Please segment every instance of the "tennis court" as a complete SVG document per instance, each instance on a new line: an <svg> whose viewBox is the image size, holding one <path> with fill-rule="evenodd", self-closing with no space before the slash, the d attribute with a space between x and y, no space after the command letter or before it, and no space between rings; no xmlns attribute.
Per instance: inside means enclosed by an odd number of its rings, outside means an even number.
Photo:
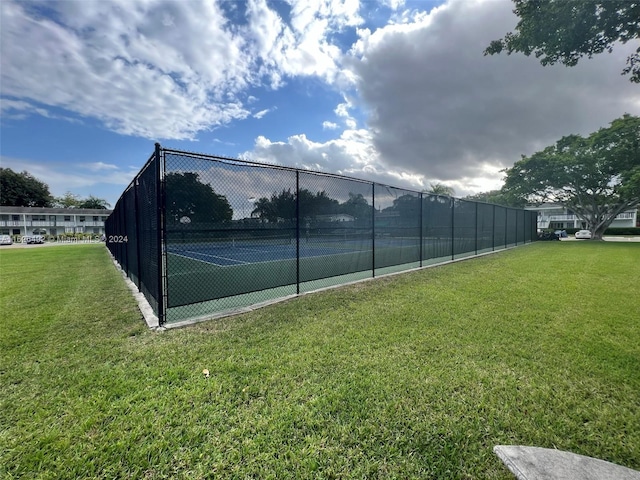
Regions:
<svg viewBox="0 0 640 480"><path fill-rule="evenodd" d="M179 243L172 244L167 247L167 253L179 257L195 260L219 267L224 267L278 261L300 258L333 256L339 254L349 253L353 254L363 252L373 256L374 245L371 238L352 238L345 236L302 237L299 244L293 237L285 236L263 242L248 239L232 238L222 241ZM377 238L374 246L380 248L409 249L420 249L420 237L410 238ZM450 240L444 240L430 239L431 244L450 245Z"/></svg>
<svg viewBox="0 0 640 480"><path fill-rule="evenodd" d="M127 238L128 242L108 244L109 249L132 281L146 298L161 324L202 317L326 287L457 259L527 243L535 239L536 213L511 208L434 195L343 176L166 149L156 144L156 150L119 200L107 223L107 231L116 238Z"/></svg>
<svg viewBox="0 0 640 480"><path fill-rule="evenodd" d="M260 241L238 237L202 242L168 243L167 247L168 283L168 306L173 307L290 285L359 272L373 272L374 268L381 268L420 261L420 238L376 238L375 244L371 238L350 238L338 235L331 236L301 237L299 243L294 237L284 236ZM451 240L430 239L423 242L430 244L430 251L439 250L445 255L450 255Z"/></svg>

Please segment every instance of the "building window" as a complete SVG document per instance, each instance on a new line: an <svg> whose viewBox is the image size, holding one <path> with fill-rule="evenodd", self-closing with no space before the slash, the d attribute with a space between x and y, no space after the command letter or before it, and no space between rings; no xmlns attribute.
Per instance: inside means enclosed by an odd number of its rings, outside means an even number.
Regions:
<svg viewBox="0 0 640 480"><path fill-rule="evenodd" d="M71 216L64 216L64 221L66 222L70 222L71 220Z"/></svg>
<svg viewBox="0 0 640 480"><path fill-rule="evenodd" d="M32 215L32 221L46 221L46 219L45 215Z"/></svg>
<svg viewBox="0 0 640 480"><path fill-rule="evenodd" d="M85 216L80 216L79 219L80 222L84 222L85 220Z"/></svg>
<svg viewBox="0 0 640 480"><path fill-rule="evenodd" d="M550 228L553 229L559 229L570 228L564 223L566 222L550 222Z"/></svg>
<svg viewBox="0 0 640 480"><path fill-rule="evenodd" d="M99 217L97 216L93 216L93 221L95 222L99 221Z"/></svg>
<svg viewBox="0 0 640 480"><path fill-rule="evenodd" d="M20 216L18 215L12 215L12 221L18 221L20 220Z"/></svg>

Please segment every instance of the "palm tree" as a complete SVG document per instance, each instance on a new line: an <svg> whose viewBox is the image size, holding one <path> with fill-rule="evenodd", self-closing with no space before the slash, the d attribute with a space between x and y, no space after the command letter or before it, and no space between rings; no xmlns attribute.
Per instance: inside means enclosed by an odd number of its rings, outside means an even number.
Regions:
<svg viewBox="0 0 640 480"><path fill-rule="evenodd" d="M104 199L98 198L91 195L89 197L83 200L82 199L78 205L78 208L93 209L108 209L111 205Z"/></svg>
<svg viewBox="0 0 640 480"><path fill-rule="evenodd" d="M453 187L451 187L439 182L434 183L430 183L430 188L424 191L427 193L437 195L451 196L455 195L455 191Z"/></svg>
<svg viewBox="0 0 640 480"><path fill-rule="evenodd" d="M255 209L251 213L252 218L258 217L262 222L269 221L276 221L277 216L275 214L273 207L273 205L269 199L265 197L263 197L254 201Z"/></svg>

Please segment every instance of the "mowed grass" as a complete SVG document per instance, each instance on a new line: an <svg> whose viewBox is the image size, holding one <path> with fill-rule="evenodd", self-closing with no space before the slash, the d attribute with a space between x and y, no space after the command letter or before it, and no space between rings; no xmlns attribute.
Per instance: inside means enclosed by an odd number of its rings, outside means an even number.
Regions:
<svg viewBox="0 0 640 480"><path fill-rule="evenodd" d="M523 444L567 450L640 469L640 243L543 242L490 256L314 294L243 315L164 332L149 331L103 246L97 245L0 250L0 478L394 478L513 479L491 450L495 444Z"/></svg>

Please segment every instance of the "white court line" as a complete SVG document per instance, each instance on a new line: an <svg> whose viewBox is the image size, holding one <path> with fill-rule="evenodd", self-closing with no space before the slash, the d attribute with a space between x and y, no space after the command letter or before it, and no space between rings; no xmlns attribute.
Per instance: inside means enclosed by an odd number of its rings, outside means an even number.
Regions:
<svg viewBox="0 0 640 480"><path fill-rule="evenodd" d="M185 251L185 253L189 253L201 256L205 256L209 257L222 259L234 262L238 264L249 264L252 262L246 262L231 258L219 256L192 251ZM222 267L230 265L221 265L217 263L210 262L189 256L184 255L173 252L168 252L174 255L193 260L199 261L210 264Z"/></svg>

